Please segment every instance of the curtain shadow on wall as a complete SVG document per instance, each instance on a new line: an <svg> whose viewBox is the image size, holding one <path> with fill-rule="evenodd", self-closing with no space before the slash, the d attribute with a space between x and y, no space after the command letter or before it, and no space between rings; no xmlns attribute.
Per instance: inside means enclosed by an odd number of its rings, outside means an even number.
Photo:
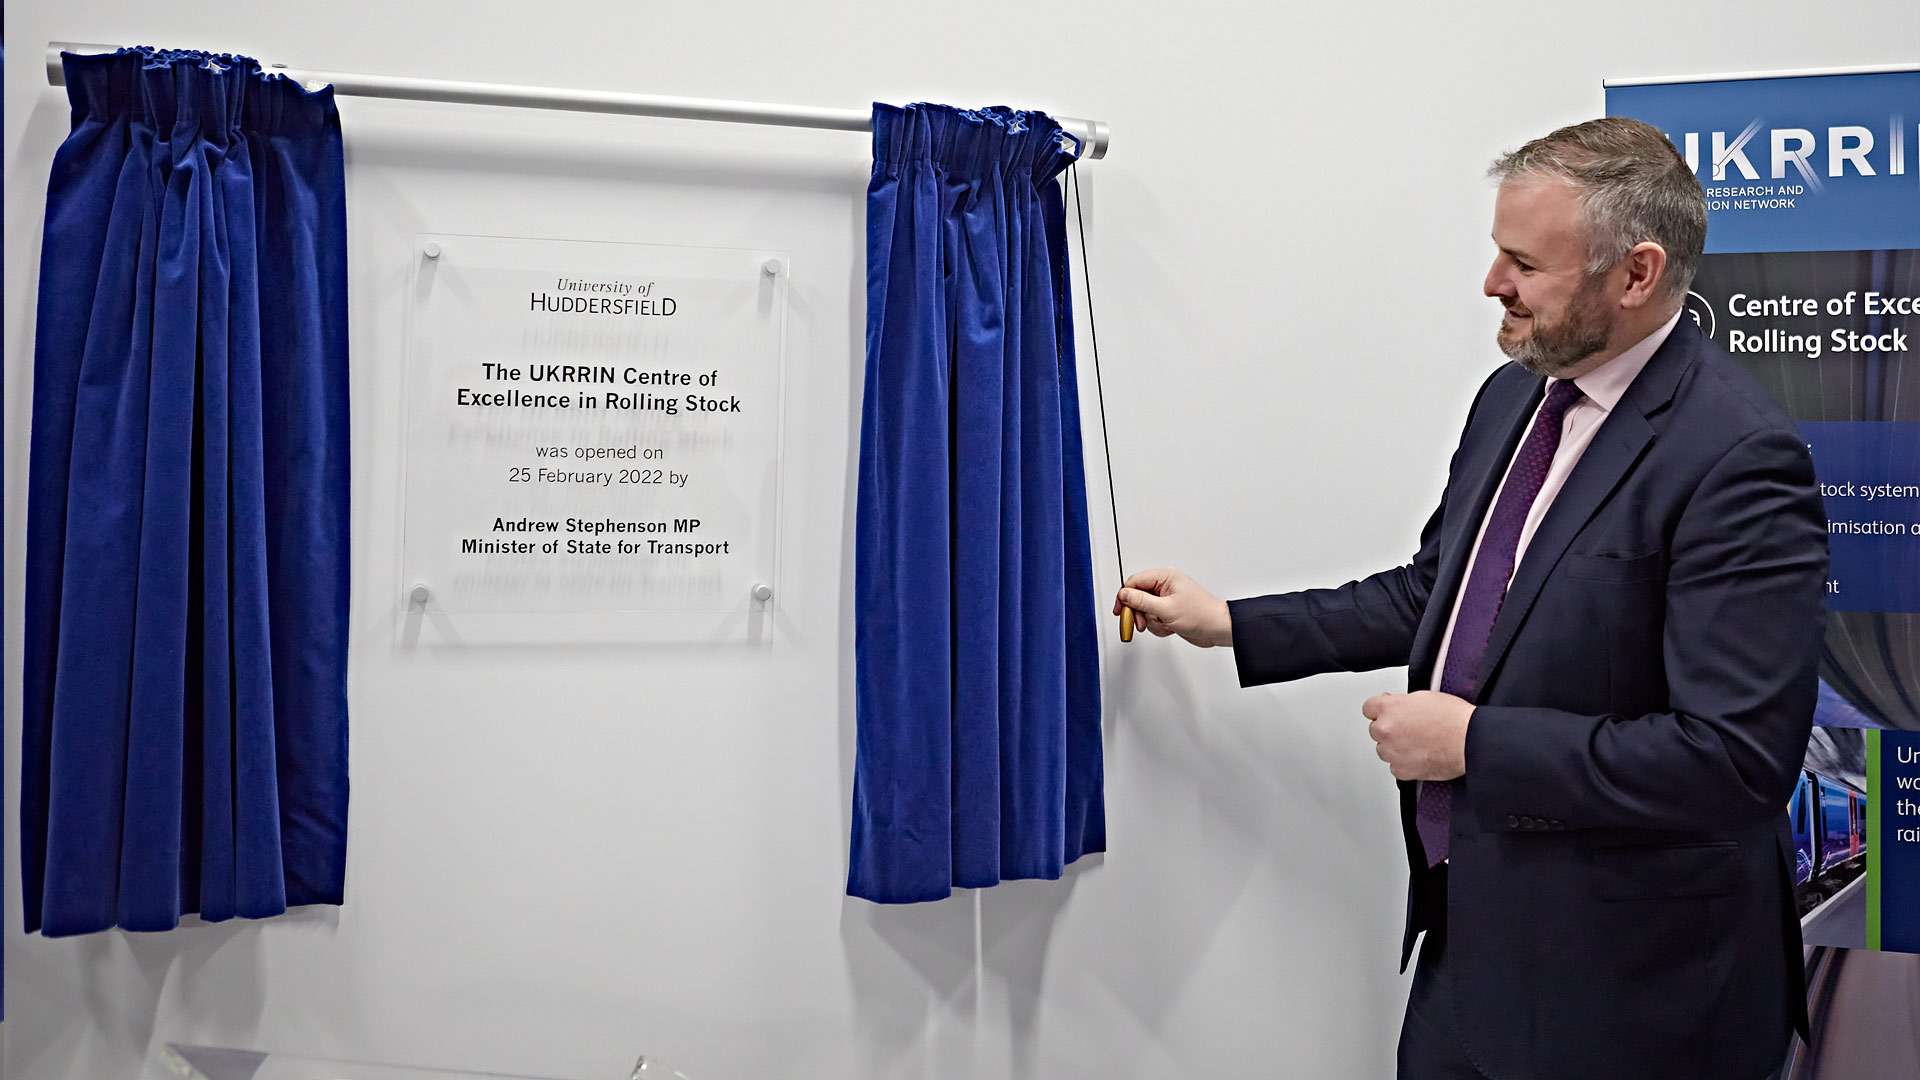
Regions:
<svg viewBox="0 0 1920 1080"><path fill-rule="evenodd" d="M863 1031L860 1045L877 1058L862 1065L875 1076L917 1074L930 1057L967 1059L977 1075L1005 1075L1017 1080L1041 1080L1040 1011L1054 931L1083 873L1101 864L1100 855L1070 866L1060 881L1011 881L990 889L959 890L942 900L913 905L876 905L850 897L842 900L841 935ZM1009 1044L982 1036L1002 1029L1002 1001Z"/></svg>

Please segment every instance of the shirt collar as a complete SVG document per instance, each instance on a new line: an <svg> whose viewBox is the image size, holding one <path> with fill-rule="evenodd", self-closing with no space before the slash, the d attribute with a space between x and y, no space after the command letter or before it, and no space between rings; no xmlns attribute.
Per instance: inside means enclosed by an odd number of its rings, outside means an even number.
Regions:
<svg viewBox="0 0 1920 1080"><path fill-rule="evenodd" d="M1684 306L1663 325L1634 345L1592 371L1578 377L1574 381L1585 397L1607 412L1611 412L1635 378L1671 333L1685 311ZM1548 387L1561 380L1549 379Z"/></svg>

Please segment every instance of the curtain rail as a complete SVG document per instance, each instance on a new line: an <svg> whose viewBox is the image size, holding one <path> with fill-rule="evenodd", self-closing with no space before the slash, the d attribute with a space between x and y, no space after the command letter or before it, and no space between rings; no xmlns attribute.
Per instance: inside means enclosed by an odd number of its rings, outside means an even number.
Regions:
<svg viewBox="0 0 1920 1080"><path fill-rule="evenodd" d="M266 70L291 77L311 90L330 84L338 95L603 113L851 131L871 131L871 114L865 110L803 106L542 87L294 69L275 64ZM1056 117L1058 124L1085 143L1083 159L1103 159L1110 142L1109 126L1103 121ZM46 57L49 84L64 85L61 53L91 54L115 52L119 46L50 41Z"/></svg>

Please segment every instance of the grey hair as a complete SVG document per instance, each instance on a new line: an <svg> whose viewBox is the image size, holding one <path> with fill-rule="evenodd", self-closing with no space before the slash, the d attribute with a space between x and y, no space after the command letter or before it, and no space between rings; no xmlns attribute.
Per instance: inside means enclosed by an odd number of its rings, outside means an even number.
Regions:
<svg viewBox="0 0 1920 1080"><path fill-rule="evenodd" d="M1667 262L1661 284L1669 300L1684 300L1697 271L1707 231L1707 208L1702 186L1682 155L1659 130L1638 120L1609 116L1562 128L1499 157L1487 173L1502 184L1525 178L1554 178L1571 184L1579 190L1580 226L1588 258L1588 274L1600 274L1614 267L1637 243L1654 242L1666 250Z"/></svg>

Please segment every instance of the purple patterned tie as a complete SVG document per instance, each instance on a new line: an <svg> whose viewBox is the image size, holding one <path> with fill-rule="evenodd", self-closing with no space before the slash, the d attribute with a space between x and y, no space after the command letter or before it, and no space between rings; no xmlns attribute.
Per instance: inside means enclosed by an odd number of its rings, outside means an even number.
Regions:
<svg viewBox="0 0 1920 1080"><path fill-rule="evenodd" d="M1477 691L1476 680L1515 566L1518 543L1532 505L1541 488L1560 442L1564 414L1583 394L1571 380L1557 381L1545 396L1529 432L1516 453L1492 511L1460 599L1439 690L1473 702ZM1431 868L1448 857L1453 782L1421 782L1415 823Z"/></svg>

